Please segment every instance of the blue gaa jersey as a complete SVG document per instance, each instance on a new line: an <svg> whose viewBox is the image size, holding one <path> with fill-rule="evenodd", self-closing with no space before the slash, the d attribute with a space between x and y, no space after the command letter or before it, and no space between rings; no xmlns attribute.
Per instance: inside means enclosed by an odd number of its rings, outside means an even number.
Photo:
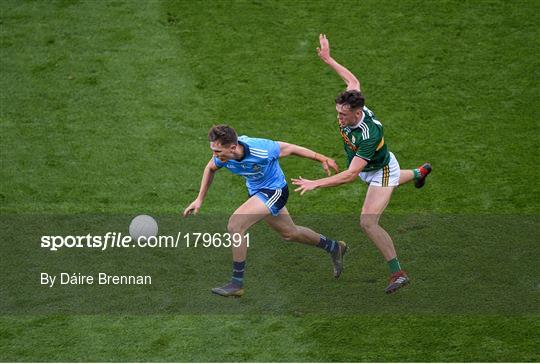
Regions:
<svg viewBox="0 0 540 364"><path fill-rule="evenodd" d="M246 185L251 196L261 189L269 189L274 190L284 188L286 184L285 176L279 164L280 148L278 143L269 139L251 138L244 135L238 138L238 142L244 147L244 157L240 160L230 160L226 162L222 162L216 157L214 157L214 163L218 168L225 167L235 174L242 176L246 179Z"/></svg>

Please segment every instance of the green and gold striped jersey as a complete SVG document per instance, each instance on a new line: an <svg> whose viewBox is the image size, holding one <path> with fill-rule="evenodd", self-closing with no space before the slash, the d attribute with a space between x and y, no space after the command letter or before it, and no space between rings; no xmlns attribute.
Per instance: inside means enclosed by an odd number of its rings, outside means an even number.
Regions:
<svg viewBox="0 0 540 364"><path fill-rule="evenodd" d="M372 111L364 106L362 119L357 126L340 128L340 132L344 141L344 149L347 155L348 166L355 156L359 157L369 162L363 170L365 172L377 170L382 168L388 164L390 159L390 155L386 144L384 140L383 127L381 123L376 119Z"/></svg>

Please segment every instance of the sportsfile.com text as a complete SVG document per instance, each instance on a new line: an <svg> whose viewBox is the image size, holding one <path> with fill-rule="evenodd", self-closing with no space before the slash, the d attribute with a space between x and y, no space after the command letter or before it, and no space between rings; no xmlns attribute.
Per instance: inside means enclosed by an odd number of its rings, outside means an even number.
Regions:
<svg viewBox="0 0 540 364"><path fill-rule="evenodd" d="M46 235L41 237L40 244L41 248L47 249L51 251L57 251L62 248L88 248L101 250L105 250L109 248L175 248L184 247L188 248L193 247L212 248L229 248L232 246L240 246L242 239L242 235L237 233L233 234L225 233L191 232L187 233L179 232L175 236L169 235L165 235L145 237L143 236L134 239L129 235L118 232L108 232L104 235L69 235L65 236L55 235ZM243 236L249 248L250 238L249 233L247 233Z"/></svg>

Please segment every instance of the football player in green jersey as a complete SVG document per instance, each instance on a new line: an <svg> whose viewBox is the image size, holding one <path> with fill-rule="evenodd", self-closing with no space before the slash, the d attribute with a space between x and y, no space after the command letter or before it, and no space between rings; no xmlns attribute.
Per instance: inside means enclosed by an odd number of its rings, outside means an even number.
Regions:
<svg viewBox="0 0 540 364"><path fill-rule="evenodd" d="M322 61L329 65L346 83L347 89L336 98L336 108L339 126L348 160L348 169L333 176L316 180L309 180L301 178L293 179L293 183L299 187L295 190L303 194L308 191L324 187L331 187L355 181L359 177L369 185L361 212L360 221L361 228L380 251L388 263L391 273L389 284L385 289L385 293L392 293L409 283L409 279L399 262L393 242L390 236L379 224L379 219L389 202L394 188L400 185L413 181L418 189L423 186L426 178L431 171L431 166L428 162L413 170L401 170L398 162L393 153L390 152L384 139L383 126L376 118L372 111L365 106L358 79L347 69L335 61L330 55L330 49L328 39L322 33L319 38L320 42L317 52Z"/></svg>

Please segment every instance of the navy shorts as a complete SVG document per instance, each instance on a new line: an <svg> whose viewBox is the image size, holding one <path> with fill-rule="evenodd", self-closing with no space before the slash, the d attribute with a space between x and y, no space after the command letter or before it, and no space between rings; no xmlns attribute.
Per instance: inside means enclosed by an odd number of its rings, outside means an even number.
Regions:
<svg viewBox="0 0 540 364"><path fill-rule="evenodd" d="M287 184L283 188L274 190L270 189L261 189L257 191L257 192L250 196L257 196L267 207L270 212L273 216L278 216L279 212L286 204L288 199L289 193Z"/></svg>

